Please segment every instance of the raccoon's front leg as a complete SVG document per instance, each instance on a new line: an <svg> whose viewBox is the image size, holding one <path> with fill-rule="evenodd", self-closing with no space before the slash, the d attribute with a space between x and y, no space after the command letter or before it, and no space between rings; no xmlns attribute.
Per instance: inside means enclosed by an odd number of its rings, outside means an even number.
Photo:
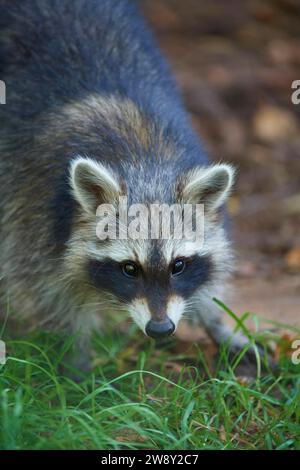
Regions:
<svg viewBox="0 0 300 470"><path fill-rule="evenodd" d="M229 352L232 357L240 352L248 345L250 340L245 335L240 332L234 332L230 326L224 323L223 314L212 302L207 304L203 309L203 305L199 310L195 311L192 317L193 322L197 323L204 328L213 341L219 346L223 344L229 344ZM256 355L258 351L261 358L265 358L265 353L262 347L256 344L256 348L250 345L243 356L242 361L244 363L257 364L257 359ZM271 358L269 358L269 365L273 366L273 362Z"/></svg>
<svg viewBox="0 0 300 470"><path fill-rule="evenodd" d="M89 372L92 368L91 357L91 335L85 335L85 338L77 337L74 342L70 358L70 364L76 369L81 372L85 373Z"/></svg>
<svg viewBox="0 0 300 470"><path fill-rule="evenodd" d="M71 348L66 357L63 367L68 366L79 371L80 372L85 373L89 372L92 368L91 343L92 323L82 315L78 317L80 318L75 317L74 322L70 323L67 329L67 336L74 336L74 341ZM75 373L74 379L78 379L78 377Z"/></svg>

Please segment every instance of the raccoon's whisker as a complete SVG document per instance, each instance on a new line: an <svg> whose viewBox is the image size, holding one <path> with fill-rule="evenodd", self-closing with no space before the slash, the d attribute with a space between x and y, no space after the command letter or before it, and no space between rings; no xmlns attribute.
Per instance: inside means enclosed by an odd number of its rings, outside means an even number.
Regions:
<svg viewBox="0 0 300 470"><path fill-rule="evenodd" d="M65 261L65 257L61 256L60 257L50 258L49 257L49 261Z"/></svg>

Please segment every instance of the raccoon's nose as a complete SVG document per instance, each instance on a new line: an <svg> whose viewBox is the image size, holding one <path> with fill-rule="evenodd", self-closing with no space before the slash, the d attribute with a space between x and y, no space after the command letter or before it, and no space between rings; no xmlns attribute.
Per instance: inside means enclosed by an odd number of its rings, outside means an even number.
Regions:
<svg viewBox="0 0 300 470"><path fill-rule="evenodd" d="M151 320L147 323L145 331L146 331L146 334L152 338L157 339L165 337L171 335L175 330L175 326L173 322L168 317L166 320L160 321Z"/></svg>

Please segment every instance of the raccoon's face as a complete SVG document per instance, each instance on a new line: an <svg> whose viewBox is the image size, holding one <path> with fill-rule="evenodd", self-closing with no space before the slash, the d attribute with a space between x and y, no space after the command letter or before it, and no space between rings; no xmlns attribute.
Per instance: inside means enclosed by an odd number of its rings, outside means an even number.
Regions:
<svg viewBox="0 0 300 470"><path fill-rule="evenodd" d="M110 204L115 207L120 195L126 195L126 188L112 170L91 159L79 157L73 161L71 171L71 182L73 193L81 208L80 214L73 236L70 241L68 258L75 276L78 274L86 288L86 303L95 302L95 296L99 298L99 305L103 304L105 309L110 310L120 309L127 311L144 333L153 338L168 336L174 332L181 317L194 309L201 308L201 298L217 295L219 287L223 282L227 269L227 260L229 251L222 227L217 222L217 210L225 201L232 185L234 170L228 165L217 165L206 168L197 168L180 177L173 189L175 201L181 203L204 204L205 211L204 228L204 240L194 241L184 237L180 239L154 239L148 238L136 239L117 237L116 239L98 240L96 233L97 229L96 212L99 204ZM108 217L114 216L115 212L110 214L108 209Z"/></svg>

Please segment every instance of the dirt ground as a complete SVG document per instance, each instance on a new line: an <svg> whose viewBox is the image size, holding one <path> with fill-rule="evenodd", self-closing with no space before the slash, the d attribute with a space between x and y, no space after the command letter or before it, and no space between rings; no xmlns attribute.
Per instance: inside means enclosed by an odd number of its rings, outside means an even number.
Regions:
<svg viewBox="0 0 300 470"><path fill-rule="evenodd" d="M292 103L292 82L300 79L300 0L267 0L263 2L254 0L227 0L223 2L215 0L144 0L144 9L162 48L172 65L194 125L203 139L210 154L215 161L230 161L238 167L237 185L228 207L231 215L233 237L237 251L236 271L234 277L234 294L229 306L239 314L249 310L262 317L300 326L300 106Z"/></svg>

